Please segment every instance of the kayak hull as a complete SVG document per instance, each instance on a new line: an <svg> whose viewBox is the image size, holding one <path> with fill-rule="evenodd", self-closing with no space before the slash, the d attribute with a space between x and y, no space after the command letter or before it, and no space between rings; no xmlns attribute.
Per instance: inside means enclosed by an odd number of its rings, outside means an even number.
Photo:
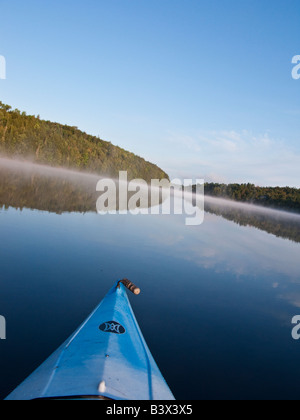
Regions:
<svg viewBox="0 0 300 420"><path fill-rule="evenodd" d="M118 283L109 292L98 307L70 338L41 366L11 394L7 398L7 400L24 400L62 398L104 398L116 400L173 400L174 397L154 360L141 332L130 304L124 285Z"/></svg>

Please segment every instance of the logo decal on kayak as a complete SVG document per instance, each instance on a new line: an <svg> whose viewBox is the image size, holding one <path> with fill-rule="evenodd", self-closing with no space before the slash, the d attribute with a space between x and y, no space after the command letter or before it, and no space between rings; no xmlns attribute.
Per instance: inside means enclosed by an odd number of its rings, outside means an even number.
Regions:
<svg viewBox="0 0 300 420"><path fill-rule="evenodd" d="M104 323L98 328L101 330L101 331L110 333L119 334L124 334L126 331L124 327L120 324L114 321L109 321Z"/></svg>

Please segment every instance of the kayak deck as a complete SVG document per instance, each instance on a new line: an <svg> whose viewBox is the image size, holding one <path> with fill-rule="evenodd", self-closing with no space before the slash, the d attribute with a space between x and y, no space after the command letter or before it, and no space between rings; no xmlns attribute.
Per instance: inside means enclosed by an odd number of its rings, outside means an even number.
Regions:
<svg viewBox="0 0 300 420"><path fill-rule="evenodd" d="M23 400L61 398L74 398L87 397L88 399L99 398L118 400L173 400L174 397L157 366L144 339L135 317L128 299L125 287L120 281L109 292L97 308L73 335L41 366L11 394L7 398L7 400Z"/></svg>

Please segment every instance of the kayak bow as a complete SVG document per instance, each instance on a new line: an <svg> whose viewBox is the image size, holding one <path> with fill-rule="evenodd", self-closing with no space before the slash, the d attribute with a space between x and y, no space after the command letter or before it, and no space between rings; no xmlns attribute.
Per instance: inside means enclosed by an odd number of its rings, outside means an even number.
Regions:
<svg viewBox="0 0 300 420"><path fill-rule="evenodd" d="M126 287L134 293L139 294L140 290L126 279L117 283L108 293L101 303L83 324L79 328L58 350L12 393L5 399L10 400L59 399L73 399L77 398L90 399L136 400L173 400L174 397L157 366L144 339L135 317L126 293Z"/></svg>

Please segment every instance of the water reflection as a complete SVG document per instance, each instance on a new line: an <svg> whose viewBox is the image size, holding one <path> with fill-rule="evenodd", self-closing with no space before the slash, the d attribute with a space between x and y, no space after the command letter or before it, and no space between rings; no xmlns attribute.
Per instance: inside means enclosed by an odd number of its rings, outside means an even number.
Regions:
<svg viewBox="0 0 300 420"><path fill-rule="evenodd" d="M219 215L226 219L234 222L241 226L252 226L281 238L289 239L296 242L300 243L300 215L298 214L282 211L270 209L249 204L237 203L232 201L219 199L211 197L206 197L205 208L206 211L213 214Z"/></svg>

